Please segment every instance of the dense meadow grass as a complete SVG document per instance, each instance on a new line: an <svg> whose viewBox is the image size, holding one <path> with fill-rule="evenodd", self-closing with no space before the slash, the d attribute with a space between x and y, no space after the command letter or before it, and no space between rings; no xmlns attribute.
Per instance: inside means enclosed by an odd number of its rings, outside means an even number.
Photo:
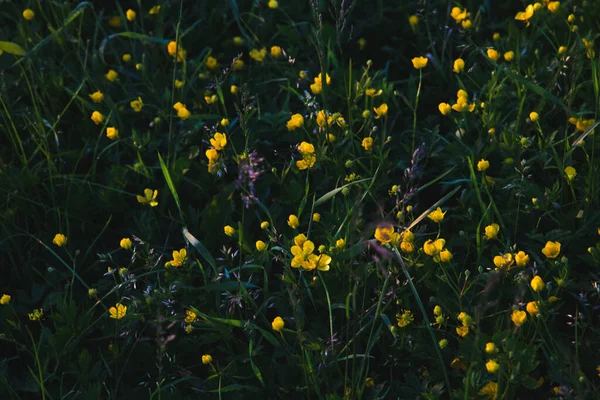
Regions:
<svg viewBox="0 0 600 400"><path fill-rule="evenodd" d="M519 1L213 0L12 1L0 1L0 395L4 399L265 399L418 399L600 399L600 157L595 155L600 107L600 60L595 43L600 31L600 1L578 0L527 3Z"/></svg>

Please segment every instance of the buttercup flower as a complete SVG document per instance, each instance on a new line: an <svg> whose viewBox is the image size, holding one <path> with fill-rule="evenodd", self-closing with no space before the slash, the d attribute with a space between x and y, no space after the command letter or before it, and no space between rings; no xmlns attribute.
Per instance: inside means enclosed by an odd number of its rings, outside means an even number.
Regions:
<svg viewBox="0 0 600 400"><path fill-rule="evenodd" d="M498 384L495 382L488 382L480 391L479 393L483 395L487 395L489 399L493 400L497 399L498 389Z"/></svg>
<svg viewBox="0 0 600 400"><path fill-rule="evenodd" d="M228 225L224 227L224 232L227 236L232 237L234 234L235 236L236 231L232 226Z"/></svg>
<svg viewBox="0 0 600 400"><path fill-rule="evenodd" d="M53 239L53 242L56 246L61 247L62 247L67 244L67 238L64 234L58 233L57 233Z"/></svg>
<svg viewBox="0 0 600 400"><path fill-rule="evenodd" d="M292 214L290 214L288 220L288 224L291 228L296 229L299 225L299 221L298 217Z"/></svg>
<svg viewBox="0 0 600 400"><path fill-rule="evenodd" d="M268 221L262 221L260 225L261 229L264 229L262 230L269 228L270 225Z"/></svg>
<svg viewBox="0 0 600 400"><path fill-rule="evenodd" d="M527 313L524 311L518 310L514 310L511 315L511 319L515 326L518 327L522 326L526 321L527 317Z"/></svg>
<svg viewBox="0 0 600 400"><path fill-rule="evenodd" d="M434 241L432 240L428 240L424 243L423 247L423 251L428 255L433 257L436 256L442 252L444 248L446 242L445 239L441 238Z"/></svg>
<svg viewBox="0 0 600 400"><path fill-rule="evenodd" d="M144 190L144 196L138 195L136 196L137 200L140 204L148 204L152 207L158 206L158 202L156 200L158 194L157 190L152 191L152 189L147 188L145 189Z"/></svg>
<svg viewBox="0 0 600 400"><path fill-rule="evenodd" d="M261 252L265 250L267 248L267 244L263 241L261 240L257 240L255 244L257 251Z"/></svg>
<svg viewBox="0 0 600 400"><path fill-rule="evenodd" d="M510 62L514 59L515 53L513 51L509 51L505 53L503 57L504 57L505 61Z"/></svg>
<svg viewBox="0 0 600 400"><path fill-rule="evenodd" d="M436 209L429 213L427 217L434 222L438 223L442 221L444 218L447 211L446 212L442 212L441 208L439 207Z"/></svg>
<svg viewBox="0 0 600 400"><path fill-rule="evenodd" d="M533 317L536 317L539 313L539 302L537 301L531 301L533 302L528 302L526 306L527 313Z"/></svg>
<svg viewBox="0 0 600 400"><path fill-rule="evenodd" d="M497 362L493 360L489 360L485 365L488 372L488 373L493 374L499 371L500 366Z"/></svg>
<svg viewBox="0 0 600 400"><path fill-rule="evenodd" d="M548 241L543 249L542 248L542 253L548 258L553 259L557 258L560 253L561 248L561 244L560 242L556 242Z"/></svg>
<svg viewBox="0 0 600 400"><path fill-rule="evenodd" d="M314 213L312 217L312 221L315 222L320 222L321 218L321 214L317 213Z"/></svg>
<svg viewBox="0 0 600 400"><path fill-rule="evenodd" d="M219 153L215 148L211 148L207 150L206 149L205 156L207 157L208 161L208 171L212 173L216 172L216 164L220 158Z"/></svg>
<svg viewBox="0 0 600 400"><path fill-rule="evenodd" d="M120 247L125 250L130 250L133 246L133 245L132 241L128 238L122 238L120 242Z"/></svg>
<svg viewBox="0 0 600 400"><path fill-rule="evenodd" d="M320 72L318 76L314 78L314 83L310 85L310 88L313 93L313 94L317 95L321 93L322 91L323 84L322 79L322 73L321 74ZM326 72L326 77L325 81L326 85L330 85L331 81L331 79L327 73Z"/></svg>
<svg viewBox="0 0 600 400"><path fill-rule="evenodd" d="M485 348L485 352L489 354L493 354L493 353L497 352L497 348L495 344L496 343L491 342L487 342Z"/></svg>
<svg viewBox="0 0 600 400"><path fill-rule="evenodd" d="M557 54L560 56L564 55L567 51L567 47L565 46L560 46L558 49Z"/></svg>
<svg viewBox="0 0 600 400"><path fill-rule="evenodd" d="M33 321L40 320L43 316L43 309L39 308L41 309L34 309L32 313L28 313L28 315L29 319Z"/></svg>
<svg viewBox="0 0 600 400"><path fill-rule="evenodd" d="M90 99L95 103L100 103L102 102L104 98L104 94L100 91L99 90L89 95Z"/></svg>
<svg viewBox="0 0 600 400"><path fill-rule="evenodd" d="M12 297L11 296L7 294L3 294L0 299L0 305L5 305L10 303Z"/></svg>
<svg viewBox="0 0 600 400"><path fill-rule="evenodd" d="M418 25L419 21L419 17L415 15L411 15L409 18L409 24L413 27L417 25Z"/></svg>
<svg viewBox="0 0 600 400"><path fill-rule="evenodd" d="M210 56L206 58L205 64L207 68L212 70L218 67L218 63L217 59L211 56Z"/></svg>
<svg viewBox="0 0 600 400"><path fill-rule="evenodd" d="M336 241L336 248L339 250L343 249L345 246L345 240L342 238L341 238Z"/></svg>
<svg viewBox="0 0 600 400"><path fill-rule="evenodd" d="M185 322L188 323L192 323L198 321L198 317L196 313L190 310L186 310L186 315L184 319Z"/></svg>
<svg viewBox="0 0 600 400"><path fill-rule="evenodd" d="M447 115L451 112L452 108L448 103L440 103L438 107L439 110L442 115Z"/></svg>
<svg viewBox="0 0 600 400"><path fill-rule="evenodd" d="M220 133L221 132L216 132L213 137L210 140L211 145L217 150L219 151L223 150L227 143L227 139L226 134Z"/></svg>
<svg viewBox="0 0 600 400"><path fill-rule="evenodd" d="M491 240L495 239L500 229L499 225L495 223L492 224L485 227L485 235L486 239Z"/></svg>
<svg viewBox="0 0 600 400"><path fill-rule="evenodd" d="M560 7L560 2L558 1L553 1L548 3L547 7L550 12L553 13L557 12Z"/></svg>
<svg viewBox="0 0 600 400"><path fill-rule="evenodd" d="M542 279L542 278L537 275L531 280L530 285L531 287L534 291L539 293L540 292L544 289L545 285L545 284Z"/></svg>
<svg viewBox="0 0 600 400"><path fill-rule="evenodd" d="M134 109L135 112L141 112L141 111L143 107L143 103L142 98L138 96L138 98L137 99L130 102L130 106Z"/></svg>
<svg viewBox="0 0 600 400"><path fill-rule="evenodd" d="M168 54L174 58L176 58L177 63L181 62L185 59L186 55L186 51L183 49L182 45L174 41L172 41L168 43L167 48Z"/></svg>
<svg viewBox="0 0 600 400"><path fill-rule="evenodd" d="M119 138L119 130L114 127L108 127L106 131L106 135L108 139L113 140L115 140Z"/></svg>
<svg viewBox="0 0 600 400"><path fill-rule="evenodd" d="M272 329L278 332L282 332L284 328L285 324L284 320L279 316L277 316L272 322Z"/></svg>
<svg viewBox="0 0 600 400"><path fill-rule="evenodd" d="M184 247L178 251L174 250L172 253L173 260L169 261L165 264L165 267L179 267L185 264L187 260L187 251Z"/></svg>
<svg viewBox="0 0 600 400"><path fill-rule="evenodd" d="M380 96L383 92L382 88L378 90L373 88L369 88L371 89L366 89L365 94L370 97L375 97Z"/></svg>
<svg viewBox="0 0 600 400"><path fill-rule="evenodd" d="M397 320L397 325L402 328L406 327L407 326L414 321L414 317L411 310L403 310L403 313L396 316Z"/></svg>
<svg viewBox="0 0 600 400"><path fill-rule="evenodd" d="M281 47L277 46L272 46L270 50L271 55L273 58L277 58L281 57L282 53L282 51Z"/></svg>
<svg viewBox="0 0 600 400"><path fill-rule="evenodd" d="M376 114L375 119L378 119L388 114L388 107L386 103L384 103L379 106L379 107L373 109L375 113Z"/></svg>
<svg viewBox="0 0 600 400"><path fill-rule="evenodd" d="M268 6L270 9L274 9L278 8L278 1L276 0L269 0L268 5Z"/></svg>
<svg viewBox="0 0 600 400"><path fill-rule="evenodd" d="M445 249L439 253L439 261L444 262L450 262L453 257L452 253L449 250Z"/></svg>
<svg viewBox="0 0 600 400"><path fill-rule="evenodd" d="M532 122L536 122L539 118L539 114L536 112L534 111L529 114L529 117Z"/></svg>
<svg viewBox="0 0 600 400"><path fill-rule="evenodd" d="M451 17L457 22L455 23L460 23L465 20L469 17L469 14L466 9L462 9L459 7L453 7L451 11Z"/></svg>
<svg viewBox="0 0 600 400"><path fill-rule="evenodd" d="M300 114L294 114L287 123L286 126L288 130L289 131L293 131L297 129L298 129L304 125L304 119L302 115Z"/></svg>
<svg viewBox="0 0 600 400"><path fill-rule="evenodd" d="M28 21L30 21L34 19L35 15L34 11L30 9L25 9L22 13L23 18Z"/></svg>
<svg viewBox="0 0 600 400"><path fill-rule="evenodd" d="M381 243L384 244L389 243L391 242L393 238L394 228L392 224L382 224L377 227L374 235L377 240Z"/></svg>
<svg viewBox="0 0 600 400"><path fill-rule="evenodd" d="M135 10L129 9L126 12L126 16L127 20L131 22L131 21L135 20L136 14Z"/></svg>
<svg viewBox="0 0 600 400"><path fill-rule="evenodd" d="M518 267L523 267L527 265L529 261L529 255L527 255L524 251L520 251L514 255L514 258L516 263Z"/></svg>
<svg viewBox="0 0 600 400"><path fill-rule="evenodd" d="M490 164L488 160L482 159L478 162L477 167L478 171L483 172L487 170L489 168Z"/></svg>
<svg viewBox="0 0 600 400"><path fill-rule="evenodd" d="M97 111L94 111L91 116L91 120L97 125L100 125L104 120L104 115Z"/></svg>
<svg viewBox="0 0 600 400"><path fill-rule="evenodd" d="M208 354L203 354L201 358L202 363L205 365L211 364L213 360L212 356Z"/></svg>
<svg viewBox="0 0 600 400"><path fill-rule="evenodd" d="M263 62L265 57L266 57L267 52L266 48L263 48L259 50L257 49L253 49L249 52L249 56L254 60L258 62Z"/></svg>
<svg viewBox="0 0 600 400"><path fill-rule="evenodd" d="M494 49L490 48L488 49L487 50L487 55L492 61L497 62L500 57L500 53Z"/></svg>
<svg viewBox="0 0 600 400"><path fill-rule="evenodd" d="M111 69L106 73L105 77L112 82L118 79L118 74L115 70Z"/></svg>
<svg viewBox="0 0 600 400"><path fill-rule="evenodd" d="M459 58L455 60L453 64L453 72L458 73L464 72L463 71L465 67L465 63L463 59L461 58Z"/></svg>
<svg viewBox="0 0 600 400"><path fill-rule="evenodd" d="M149 10L149 14L151 15L155 15L159 14L160 10L161 10L161 6L159 5L155 5Z"/></svg>
<svg viewBox="0 0 600 400"><path fill-rule="evenodd" d="M507 268L505 269L510 269L514 261L513 258L512 254L508 253L503 254L505 255L499 255L494 257L493 261L495 265L498 269Z"/></svg>
<svg viewBox="0 0 600 400"><path fill-rule="evenodd" d="M114 306L109 308L110 318L115 319L121 319L126 316L127 310L127 306L124 305L120 303L116 303L116 305Z"/></svg>
<svg viewBox="0 0 600 400"><path fill-rule="evenodd" d="M567 180L570 182L574 179L577 174L576 170L575 168L571 166L567 166L564 170L565 173L567 177Z"/></svg>
<svg viewBox="0 0 600 400"><path fill-rule="evenodd" d="M525 21L527 22L526 26L530 25L529 19L534 15L535 10L533 5L529 4L526 8L526 10L522 12L518 12L515 17L515 20Z"/></svg>
<svg viewBox="0 0 600 400"><path fill-rule="evenodd" d="M366 151L371 151L373 147L373 140L371 137L368 137L364 138L361 144L361 145L365 150Z"/></svg>
<svg viewBox="0 0 600 400"><path fill-rule="evenodd" d="M313 269L317 266L312 264L309 261L309 257L314 251L315 246L313 242L309 240L302 241L295 240L296 245L292 246L290 250L293 256L294 256L291 262L291 266L294 268L302 267L308 270Z"/></svg>
<svg viewBox="0 0 600 400"><path fill-rule="evenodd" d="M428 58L420 56L418 57L416 57L411 60L412 64L415 69L420 69L425 68L428 62Z"/></svg>

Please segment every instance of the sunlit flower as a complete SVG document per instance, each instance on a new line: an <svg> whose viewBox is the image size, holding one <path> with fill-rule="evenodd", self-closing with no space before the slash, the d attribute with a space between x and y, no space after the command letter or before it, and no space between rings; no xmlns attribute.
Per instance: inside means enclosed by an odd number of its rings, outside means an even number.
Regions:
<svg viewBox="0 0 600 400"><path fill-rule="evenodd" d="M550 12L553 13L557 12L560 7L560 1L552 1L548 3L547 7Z"/></svg>
<svg viewBox="0 0 600 400"><path fill-rule="evenodd" d="M182 45L174 41L170 41L167 46L168 54L173 57L175 58L178 63L184 61L186 56L186 52L183 48Z"/></svg>
<svg viewBox="0 0 600 400"><path fill-rule="evenodd" d="M528 302L526 306L527 313L533 317L536 317L539 313L539 301L531 301L533 302Z"/></svg>
<svg viewBox="0 0 600 400"><path fill-rule="evenodd" d="M565 46L560 46L558 49L557 54L560 56L564 55L567 51L567 47Z"/></svg>
<svg viewBox="0 0 600 400"><path fill-rule="evenodd" d="M323 84L322 79L322 73L318 73L320 74L318 76L314 78L314 83L310 85L310 88L313 94L317 95L321 93L322 91ZM326 85L330 85L331 81L331 79L327 73L326 72L326 77L325 81Z"/></svg>
<svg viewBox="0 0 600 400"><path fill-rule="evenodd" d="M190 323L197 322L198 320L198 315L194 312L190 310L186 310L186 315L184 319L184 320L186 323Z"/></svg>
<svg viewBox="0 0 600 400"><path fill-rule="evenodd" d="M33 10L29 9L25 9L22 13L23 18L28 21L30 21L34 19L35 18L35 14Z"/></svg>
<svg viewBox="0 0 600 400"><path fill-rule="evenodd" d="M106 73L105 77L112 82L118 79L118 74L115 70L111 69Z"/></svg>
<svg viewBox="0 0 600 400"><path fill-rule="evenodd" d="M369 137L367 137L363 139L361 145L365 150L366 151L371 151L373 147L373 138Z"/></svg>
<svg viewBox="0 0 600 400"><path fill-rule="evenodd" d="M459 58L455 60L453 64L453 72L458 73L464 72L463 71L465 67L465 63L463 59L461 58Z"/></svg>
<svg viewBox="0 0 600 400"><path fill-rule="evenodd" d="M136 16L136 12L134 10L130 9L129 8L126 12L126 16L127 20L131 22L135 20Z"/></svg>
<svg viewBox="0 0 600 400"><path fill-rule="evenodd" d="M500 364L493 360L488 360L485 365L488 372L488 373L492 374L497 373L500 367Z"/></svg>
<svg viewBox="0 0 600 400"><path fill-rule="evenodd" d="M423 251L428 255L433 257L436 256L441 253L444 248L446 242L445 239L441 238L434 241L432 240L428 240L424 243L423 247Z"/></svg>
<svg viewBox="0 0 600 400"><path fill-rule="evenodd" d="M213 361L213 359L211 355L209 354L203 354L201 358L202 363L205 365L211 364Z"/></svg>
<svg viewBox="0 0 600 400"><path fill-rule="evenodd" d="M485 235L486 239L491 240L495 239L500 229L499 225L495 223L492 224L485 227Z"/></svg>
<svg viewBox="0 0 600 400"><path fill-rule="evenodd" d="M504 255L499 255L494 257L493 261L495 265L498 269L507 268L505 269L510 269L510 268L514 262L513 256L509 253L505 253Z"/></svg>
<svg viewBox="0 0 600 400"><path fill-rule="evenodd" d="M485 346L485 352L489 354L492 354L497 352L497 348L494 342L487 342Z"/></svg>
<svg viewBox="0 0 600 400"><path fill-rule="evenodd" d="M518 327L522 326L526 321L527 317L527 313L524 311L518 310L514 310L511 315L511 319L515 326Z"/></svg>
<svg viewBox="0 0 600 400"><path fill-rule="evenodd" d="M514 59L515 55L514 51L509 51L505 53L503 57L504 57L505 61L510 62Z"/></svg>
<svg viewBox="0 0 600 400"><path fill-rule="evenodd" d="M313 213L312 220L314 222L320 222L321 220L321 214L317 213Z"/></svg>
<svg viewBox="0 0 600 400"><path fill-rule="evenodd" d="M101 125L105 118L104 115L97 111L94 111L91 116L91 120L97 125Z"/></svg>
<svg viewBox="0 0 600 400"><path fill-rule="evenodd" d="M228 225L224 227L224 232L227 236L232 237L234 234L235 236L236 231L232 226Z"/></svg>
<svg viewBox="0 0 600 400"><path fill-rule="evenodd" d="M483 172L485 171L489 168L490 164L488 160L482 159L477 163L477 167L478 171Z"/></svg>
<svg viewBox="0 0 600 400"><path fill-rule="evenodd" d="M520 251L514 255L515 262L518 267L522 267L526 266L529 262L529 255L527 255L524 251Z"/></svg>
<svg viewBox="0 0 600 400"><path fill-rule="evenodd" d="M296 229L299 225L299 221L298 217L292 214L288 216L288 224L292 229Z"/></svg>
<svg viewBox="0 0 600 400"><path fill-rule="evenodd" d="M560 253L561 249L561 244L560 242L556 242L548 241L543 249L542 248L542 253L548 258L554 259L557 258Z"/></svg>
<svg viewBox="0 0 600 400"><path fill-rule="evenodd" d="M534 14L535 10L533 5L529 4L526 8L525 11L519 12L515 15L515 20L526 21L528 27L530 24L529 20Z"/></svg>
<svg viewBox="0 0 600 400"><path fill-rule="evenodd" d="M277 316L272 322L272 329L278 332L279 332L283 331L285 324L284 320L279 316Z"/></svg>
<svg viewBox="0 0 600 400"><path fill-rule="evenodd" d="M262 221L260 225L261 229L264 229L262 230L269 228L270 224L268 221Z"/></svg>
<svg viewBox="0 0 600 400"><path fill-rule="evenodd" d="M120 240L120 247L125 250L130 250L133 246L133 245L132 241L128 238L124 238Z"/></svg>
<svg viewBox="0 0 600 400"><path fill-rule="evenodd" d="M388 106L385 102L378 107L373 109L375 113L376 114L375 119L378 119L388 114Z"/></svg>
<svg viewBox="0 0 600 400"><path fill-rule="evenodd" d="M594 125L595 121L594 119L588 119L576 118L573 117L569 118L568 122L576 126L577 131L585 132L591 128ZM592 132L589 134L593 134L593 130Z"/></svg>
<svg viewBox="0 0 600 400"><path fill-rule="evenodd" d="M438 104L438 108L441 114L443 115L447 115L451 112L452 108L448 103L443 103L445 102Z"/></svg>
<svg viewBox="0 0 600 400"><path fill-rule="evenodd" d="M178 251L174 250L172 253L173 260L169 261L164 265L167 267L179 267L185 264L187 260L187 251L184 247Z"/></svg>
<svg viewBox="0 0 600 400"><path fill-rule="evenodd" d="M95 103L100 103L102 102L104 98L104 94L100 91L99 90L89 95L90 99Z"/></svg>
<svg viewBox="0 0 600 400"><path fill-rule="evenodd" d="M336 241L336 247L339 251L340 250L344 248L346 243L344 239L342 238L341 238Z"/></svg>
<svg viewBox="0 0 600 400"><path fill-rule="evenodd" d="M115 319L121 319L126 316L127 310L127 306L124 305L120 303L116 303L116 305L114 306L109 308L110 318Z"/></svg>
<svg viewBox="0 0 600 400"><path fill-rule="evenodd" d="M420 69L425 68L428 62L428 58L420 56L412 59L411 61L415 69Z"/></svg>
<svg viewBox="0 0 600 400"><path fill-rule="evenodd" d="M427 216L428 218L434 222L438 223L442 221L444 218L447 211L443 212L442 211L440 207L437 208L437 209L430 212Z"/></svg>
<svg viewBox="0 0 600 400"><path fill-rule="evenodd" d="M370 97L375 97L380 96L383 92L382 88L378 90L373 88L368 88L370 89L366 89L365 94Z"/></svg>
<svg viewBox="0 0 600 400"><path fill-rule="evenodd" d="M530 283L531 288L536 292L540 292L544 289L545 285L545 284L540 276L536 275L537 276L534 276Z"/></svg>
<svg viewBox="0 0 600 400"><path fill-rule="evenodd" d="M487 56L493 61L496 62L500 58L500 54L497 50L490 48L485 52L487 52Z"/></svg>
<svg viewBox="0 0 600 400"><path fill-rule="evenodd" d="M211 148L206 150L205 155L207 157L208 161L208 171L212 173L217 171L216 170L216 165L220 157L219 153L215 148Z"/></svg>
<svg viewBox="0 0 600 400"><path fill-rule="evenodd" d="M270 9L274 9L278 8L278 1L276 0L269 0L268 5L268 6Z"/></svg>
<svg viewBox="0 0 600 400"><path fill-rule="evenodd" d="M57 233L53 239L53 242L56 246L61 247L65 246L66 245L68 240L67 238L64 234L58 233Z"/></svg>
<svg viewBox="0 0 600 400"><path fill-rule="evenodd" d="M138 195L136 196L137 200L140 204L147 204L153 207L157 206L159 204L156 200L158 194L157 190L152 191L152 189L148 188L144 189L144 196Z"/></svg>
<svg viewBox="0 0 600 400"><path fill-rule="evenodd" d="M315 246L313 242L309 240L304 240L301 245L297 244L291 247L290 251L293 256L291 263L292 268L297 268L302 267L305 269L314 269L317 265L312 265L309 261L309 256L313 254Z"/></svg>
<svg viewBox="0 0 600 400"><path fill-rule="evenodd" d="M288 121L286 125L288 131L293 131L297 129L298 129L304 125L304 119L302 115L300 114L294 114Z"/></svg>
<svg viewBox="0 0 600 400"><path fill-rule="evenodd" d="M139 112L142 110L143 106L143 102L141 97L138 97L137 99L130 102L130 106L134 109L135 112Z"/></svg>
<svg viewBox="0 0 600 400"><path fill-rule="evenodd" d="M536 112L534 111L529 114L529 117L532 122L536 122L539 118L539 114Z"/></svg>
<svg viewBox="0 0 600 400"><path fill-rule="evenodd" d="M12 297L11 296L7 294L3 294L0 299L0 305L5 305L10 303Z"/></svg>
<svg viewBox="0 0 600 400"><path fill-rule="evenodd" d="M409 241L403 240L400 244L400 249L405 253L409 253L409 254L415 251L415 247L414 243Z"/></svg>
<svg viewBox="0 0 600 400"><path fill-rule="evenodd" d="M394 228L392 224L382 224L377 227L374 235L377 240L381 243L384 244L389 243L391 242L393 238Z"/></svg>
<svg viewBox="0 0 600 400"><path fill-rule="evenodd" d="M452 260L453 256L451 252L449 250L445 249L439 253L439 261L444 262L448 262Z"/></svg>
<svg viewBox="0 0 600 400"><path fill-rule="evenodd" d="M220 151L224 149L227 144L227 135L219 132L216 132L213 137L210 140L211 145L217 150Z"/></svg>
<svg viewBox="0 0 600 400"><path fill-rule="evenodd" d="M255 244L257 251L261 252L265 250L267 248L267 244L263 241L261 240L257 240Z"/></svg>

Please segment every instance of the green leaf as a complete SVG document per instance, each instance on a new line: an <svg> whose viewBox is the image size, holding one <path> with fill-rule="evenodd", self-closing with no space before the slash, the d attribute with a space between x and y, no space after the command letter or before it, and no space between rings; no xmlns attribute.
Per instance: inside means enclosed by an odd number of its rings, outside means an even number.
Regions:
<svg viewBox="0 0 600 400"><path fill-rule="evenodd" d="M351 182L338 188L332 190L327 193L319 198L314 204L314 207L324 203L332 198L346 187L362 182L372 180L369 178L365 178L367 179L363 179Z"/></svg>
<svg viewBox="0 0 600 400"><path fill-rule="evenodd" d="M188 231L187 227L183 227L182 231L184 236L188 242L198 250L200 254L211 266L216 271L216 261L205 246Z"/></svg>
<svg viewBox="0 0 600 400"><path fill-rule="evenodd" d="M159 152L158 157L160 165L162 171L168 186L175 201L179 212L180 217L182 222L185 223L184 217L182 211L179 197L170 175L169 171Z"/></svg>
<svg viewBox="0 0 600 400"><path fill-rule="evenodd" d="M15 43L11 42L0 41L0 50L1 50L7 53L19 56L23 56L27 53L26 52L21 46Z"/></svg>

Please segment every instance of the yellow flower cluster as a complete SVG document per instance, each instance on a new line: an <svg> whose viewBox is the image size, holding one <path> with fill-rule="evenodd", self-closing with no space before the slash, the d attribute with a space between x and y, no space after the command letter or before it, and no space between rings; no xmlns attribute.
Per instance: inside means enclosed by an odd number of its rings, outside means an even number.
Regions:
<svg viewBox="0 0 600 400"><path fill-rule="evenodd" d="M313 145L304 141L298 145L298 150L302 156L301 160L296 161L296 165L300 170L311 169L314 165L316 161L315 149Z"/></svg>
<svg viewBox="0 0 600 400"><path fill-rule="evenodd" d="M310 271L315 269L315 268L321 271L328 271L330 268L329 264L331 263L332 259L329 255L321 252L319 255L313 254L315 247L314 243L306 238L305 234L299 234L294 239L294 246L292 246L290 250L293 256L291 263L292 268L297 268L301 267L305 270Z"/></svg>
<svg viewBox="0 0 600 400"><path fill-rule="evenodd" d="M313 94L317 95L321 93L322 91L323 86L322 77L322 72L321 74L320 72L318 76L314 78L314 83L310 85L310 88ZM331 83L331 79L327 73L326 72L326 77L325 81L326 85L330 85Z"/></svg>
<svg viewBox="0 0 600 400"><path fill-rule="evenodd" d="M464 29L468 30L472 28L472 23L470 19L470 14L466 9L462 9L459 7L453 7L451 11L451 16L455 21L457 24L461 24L461 25Z"/></svg>

